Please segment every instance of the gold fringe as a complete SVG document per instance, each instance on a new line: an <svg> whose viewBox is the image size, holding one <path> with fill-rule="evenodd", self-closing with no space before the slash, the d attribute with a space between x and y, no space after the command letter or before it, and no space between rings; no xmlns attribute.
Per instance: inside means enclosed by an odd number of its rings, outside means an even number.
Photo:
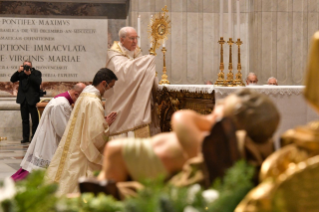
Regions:
<svg viewBox="0 0 319 212"><path fill-rule="evenodd" d="M112 134L110 134L110 136L114 136L129 132L129 131L133 131L137 130L146 126L148 126L152 123L151 122L147 124L146 124L133 128L127 130Z"/></svg>
<svg viewBox="0 0 319 212"><path fill-rule="evenodd" d="M141 128L135 130L134 133L134 137L137 138L149 138L150 136L150 126L148 125L146 126L145 126Z"/></svg>

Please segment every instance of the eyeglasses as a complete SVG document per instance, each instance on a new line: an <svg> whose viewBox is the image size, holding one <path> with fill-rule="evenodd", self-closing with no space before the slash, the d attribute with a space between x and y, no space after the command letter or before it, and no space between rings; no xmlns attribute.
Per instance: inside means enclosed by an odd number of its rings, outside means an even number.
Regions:
<svg viewBox="0 0 319 212"><path fill-rule="evenodd" d="M130 41L138 40L139 36L135 37L128 37L128 39L132 40Z"/></svg>

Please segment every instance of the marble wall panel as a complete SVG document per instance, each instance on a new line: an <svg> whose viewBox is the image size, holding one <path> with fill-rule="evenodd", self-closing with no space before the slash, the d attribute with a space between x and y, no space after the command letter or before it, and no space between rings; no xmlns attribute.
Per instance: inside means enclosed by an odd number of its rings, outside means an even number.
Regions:
<svg viewBox="0 0 319 212"><path fill-rule="evenodd" d="M197 12L202 12L202 6L201 8L202 2L202 0L188 0L186 1L187 5L187 12L192 12L190 13Z"/></svg>
<svg viewBox="0 0 319 212"><path fill-rule="evenodd" d="M154 8L156 8L155 5L155 3L156 5L155 0L138 0L138 11L141 12L158 12L154 10L156 9Z"/></svg>
<svg viewBox="0 0 319 212"><path fill-rule="evenodd" d="M302 53L303 45L304 45L302 37L303 37L303 17L302 13L298 12L294 12L293 15L293 27L292 25L293 31L292 30L293 42L294 50L292 53L292 59L293 57L292 64L292 81L298 83L303 77L303 72L299 70L304 70L303 51Z"/></svg>
<svg viewBox="0 0 319 212"><path fill-rule="evenodd" d="M307 1L303 0L293 0L293 12L303 12L307 10Z"/></svg>
<svg viewBox="0 0 319 212"><path fill-rule="evenodd" d="M218 30L214 29L215 24L210 24L213 23L218 22L217 25L219 24L218 17L216 14L206 13L204 13L203 18L203 52L202 56L203 64L203 78L202 80L203 82L207 80L215 81L217 75L219 71L219 45L216 40L217 40L219 35Z"/></svg>
<svg viewBox="0 0 319 212"><path fill-rule="evenodd" d="M140 0L130 0L130 12L134 11L138 11L139 9L138 5L139 1Z"/></svg>
<svg viewBox="0 0 319 212"><path fill-rule="evenodd" d="M308 22L306 23L308 26L308 45L312 44L311 43L311 39L314 33L319 30L318 17L318 13L308 13Z"/></svg>
<svg viewBox="0 0 319 212"><path fill-rule="evenodd" d="M263 0L261 3L261 8L262 12L267 12L276 11L277 7L277 0L265 1Z"/></svg>
<svg viewBox="0 0 319 212"><path fill-rule="evenodd" d="M221 0L202 0L203 9L203 13L219 13L220 1Z"/></svg>
<svg viewBox="0 0 319 212"><path fill-rule="evenodd" d="M202 35L199 30L199 28L202 28L202 15L201 15L197 13L187 13L187 30L186 28L187 42L185 43L187 46L187 62L186 60L187 68L186 66L187 72L187 79L189 83L194 84L200 80L201 78L201 70L199 69L201 65L202 61L203 60L200 60L201 55L202 39L201 37Z"/></svg>
<svg viewBox="0 0 319 212"><path fill-rule="evenodd" d="M271 63L270 76L267 76L260 81L260 83L265 84L266 84L269 77L272 76L276 77L277 75L277 29L277 12L272 12L271 23L272 23L271 32Z"/></svg>
<svg viewBox="0 0 319 212"><path fill-rule="evenodd" d="M271 44L274 38L272 36L272 12L264 12L260 15L262 15L262 32L261 36L262 44L261 54L262 54L261 68L256 74L261 77L260 78L259 80L265 79L271 75L271 60L272 48Z"/></svg>
<svg viewBox="0 0 319 212"><path fill-rule="evenodd" d="M308 0L308 6L307 4L308 8L308 12L318 12L319 7L318 2L319 4L318 0Z"/></svg>
<svg viewBox="0 0 319 212"><path fill-rule="evenodd" d="M262 10L262 3L261 5L262 1L263 0L255 0L254 3L254 11L257 12L261 12Z"/></svg>
<svg viewBox="0 0 319 212"><path fill-rule="evenodd" d="M171 9L169 9L173 12L185 12L187 7L187 0L172 0L171 3Z"/></svg>
<svg viewBox="0 0 319 212"><path fill-rule="evenodd" d="M172 26L170 40L171 38L171 50L173 57L171 61L171 77L170 79L171 83L181 84L185 83L186 79L186 62L185 64L186 58L186 53L185 53L187 48L185 44L187 36L185 32L184 31L186 28L186 13L178 12L173 12L171 15L171 19L172 23L177 23L173 25Z"/></svg>
<svg viewBox="0 0 319 212"><path fill-rule="evenodd" d="M277 43L277 49L276 49L278 53L277 56L277 77L279 84L286 83L288 79L288 75L287 71L289 54L288 47L290 45L288 42L287 36L288 24L288 13L286 12L278 12L277 15L277 35L276 39Z"/></svg>
<svg viewBox="0 0 319 212"><path fill-rule="evenodd" d="M319 0L309 0L305 1L297 0L240 0L241 12L241 22L240 29L241 39L244 43L241 47L241 56L242 70L244 77L250 72L256 72L259 76L259 81L263 84L272 75L278 78L280 84L298 84L302 83L310 42L313 33L318 30L318 6ZM142 13L142 37L147 36L147 24L149 15L159 11L164 5L168 5L172 22L172 32L167 44L167 51L166 63L171 83L192 84L197 83L201 84L204 79L211 78L216 79L215 73L218 69L219 63L219 46L217 42L222 35L226 41L229 37L228 26L228 1L224 1L222 32L219 32L219 20L220 0L202 0L198 1L192 0L133 0L132 10L137 7L137 13L131 12L131 24L136 25L137 14ZM237 39L236 0L232 0L232 8L233 12L232 19L232 34L233 40ZM228 69L229 50L228 45L224 45L224 55L225 69ZM157 67L160 76L162 69L162 58L160 50L158 50ZM237 62L237 45L233 47L233 69L236 70ZM143 39L141 46L144 54L148 53L149 45L147 40Z"/></svg>
<svg viewBox="0 0 319 212"><path fill-rule="evenodd" d="M22 121L20 117L21 117L20 110L0 110L0 117L2 117L2 122L0 122L0 136L3 137L7 137L7 140L22 140ZM1 100L0 103L2 103Z"/></svg>
<svg viewBox="0 0 319 212"><path fill-rule="evenodd" d="M308 60L308 48L309 50L308 40L311 40L308 37L308 13L302 13L303 19L303 24L302 26L303 30L303 34L301 40L301 41L303 44L302 49L302 53L303 69L301 71L303 72L302 79L298 81L301 82L297 84L303 84L304 79L305 75L306 68Z"/></svg>
<svg viewBox="0 0 319 212"><path fill-rule="evenodd" d="M288 12L289 6L289 2L286 0L278 0L277 3L277 12Z"/></svg>

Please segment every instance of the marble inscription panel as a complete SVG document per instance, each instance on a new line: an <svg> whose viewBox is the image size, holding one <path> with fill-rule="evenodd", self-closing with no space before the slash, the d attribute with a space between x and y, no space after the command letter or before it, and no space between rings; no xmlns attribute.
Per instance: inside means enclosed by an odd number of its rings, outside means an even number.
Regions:
<svg viewBox="0 0 319 212"><path fill-rule="evenodd" d="M0 81L4 82L8 82L13 72L17 70L24 60L28 60L32 61L34 67L42 72L42 81L91 81L97 70L105 66L106 57L108 42L108 27L107 20L101 19L59 19L37 18L11 18L0 17Z"/></svg>

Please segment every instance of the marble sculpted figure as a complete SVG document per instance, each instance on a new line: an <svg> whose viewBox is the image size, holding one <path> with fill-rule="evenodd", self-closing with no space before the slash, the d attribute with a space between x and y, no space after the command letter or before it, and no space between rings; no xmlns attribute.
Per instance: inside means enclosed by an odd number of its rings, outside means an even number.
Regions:
<svg viewBox="0 0 319 212"><path fill-rule="evenodd" d="M148 137L152 134L159 132L159 127L157 123L155 108L153 104L153 99L155 95L151 93L157 91L157 81L155 67L155 57L151 55L142 56L141 50L137 44L138 36L134 28L130 27L124 27L119 31L120 42L115 41L112 47L108 51L108 56L106 66L108 68L114 72L118 78L118 82L114 88L105 92L104 97L108 103L105 107L106 114L112 111L117 112L117 119L110 128L110 135L115 136L119 135L127 137Z"/></svg>
<svg viewBox="0 0 319 212"><path fill-rule="evenodd" d="M189 160L196 157L200 157L202 150L202 145L203 141L217 121L224 117L229 117L233 120L238 131L245 131L239 137L244 143L240 149L247 153L245 159L254 155L253 164L258 168L266 157L273 152L274 146L271 138L278 126L280 117L278 111L273 103L265 96L251 90L245 89L236 92L230 95L216 105L212 113L207 115L202 115L190 110L182 110L175 112L172 118L172 126L173 132L167 133L161 133L150 138L144 139L128 138L116 139L108 142L105 148L103 168L98 178L100 181L113 179L116 182L123 182L130 178L136 181L141 181L147 178L156 178L159 176L169 177L182 170L185 163Z"/></svg>

